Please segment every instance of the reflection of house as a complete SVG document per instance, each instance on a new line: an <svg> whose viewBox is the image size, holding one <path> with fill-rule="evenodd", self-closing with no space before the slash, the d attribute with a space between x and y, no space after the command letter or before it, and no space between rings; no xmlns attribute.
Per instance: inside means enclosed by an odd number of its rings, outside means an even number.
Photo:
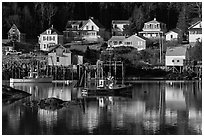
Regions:
<svg viewBox="0 0 204 137"><path fill-rule="evenodd" d="M125 34L123 33L125 28L125 27L130 25L130 21L128 20L112 20L112 36L121 36Z"/></svg>
<svg viewBox="0 0 204 137"><path fill-rule="evenodd" d="M201 42L202 40L202 21L200 20L190 26L188 29L189 31L189 43L192 44L196 42L197 40Z"/></svg>
<svg viewBox="0 0 204 137"><path fill-rule="evenodd" d="M178 46L180 47L168 48L167 47L165 62L165 66L168 68L179 68L180 72L181 71L184 65L184 60L186 59L187 55L187 47L183 46Z"/></svg>
<svg viewBox="0 0 204 137"><path fill-rule="evenodd" d="M49 51L50 46L57 44L62 44L63 42L63 35L61 35L61 33L57 31L57 30L53 28L53 25L52 27L48 29L42 33L40 34L38 44L39 42L40 48L40 50L45 51Z"/></svg>
<svg viewBox="0 0 204 137"><path fill-rule="evenodd" d="M25 41L25 34L20 32L16 25L14 23L13 25L8 32L8 40L10 41L14 41L21 42Z"/></svg>
<svg viewBox="0 0 204 137"><path fill-rule="evenodd" d="M179 88L167 86L165 88L165 98L166 108L172 110L186 110L186 103L184 94L182 89L180 88L182 87Z"/></svg>
<svg viewBox="0 0 204 137"><path fill-rule="evenodd" d="M165 24L161 22L156 21L156 18L154 18L154 20L147 22L144 24L143 31L139 32L139 34L147 38L161 38L159 37L164 36L164 34L166 31L166 24Z"/></svg>
<svg viewBox="0 0 204 137"><path fill-rule="evenodd" d="M67 30L63 31L64 35L64 43L70 42L73 41L79 41L83 40L90 41L98 41L102 40L102 36L104 31L105 31L105 28L100 24L98 20L97 20L92 17L90 19L86 20L69 20L67 23L66 29Z"/></svg>
<svg viewBox="0 0 204 137"><path fill-rule="evenodd" d="M146 49L146 44L147 38L141 36L137 36L136 34L134 35L133 35L123 40L124 47L125 46L130 46L135 48L139 50L143 50Z"/></svg>
<svg viewBox="0 0 204 137"><path fill-rule="evenodd" d="M65 47L61 45L57 45L51 49L48 54L48 65L57 66L68 66L72 65L83 64L83 56L78 55L74 55L70 50L69 48L65 48Z"/></svg>
<svg viewBox="0 0 204 137"><path fill-rule="evenodd" d="M166 41L178 40L179 36L179 33L181 30L177 28L171 30L165 34L166 37Z"/></svg>
<svg viewBox="0 0 204 137"><path fill-rule="evenodd" d="M108 40L108 45L115 47L119 46L123 46L123 41L125 38L125 36L112 36L111 39Z"/></svg>

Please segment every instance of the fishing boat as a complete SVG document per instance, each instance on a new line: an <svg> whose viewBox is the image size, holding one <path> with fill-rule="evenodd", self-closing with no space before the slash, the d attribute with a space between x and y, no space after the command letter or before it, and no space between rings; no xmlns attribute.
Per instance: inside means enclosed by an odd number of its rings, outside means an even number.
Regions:
<svg viewBox="0 0 204 137"><path fill-rule="evenodd" d="M29 71L28 76L21 79L15 78L10 78L10 83L51 83L53 79L52 77L48 76L41 75L41 76L39 75L37 71L33 71L31 69L30 72Z"/></svg>
<svg viewBox="0 0 204 137"><path fill-rule="evenodd" d="M125 85L124 82L124 81L123 62L120 61L112 61L110 56L110 60L105 62L98 60L96 66L96 72L95 77L93 80L95 84L89 84L91 83L90 79L88 79L86 71L86 68L85 71L85 77L84 75L85 83L83 90L82 88L82 93L83 95L98 94L106 94L111 95L121 92L126 90L124 89L128 89L133 86L129 85ZM117 62L119 63L122 68L122 82L121 84L117 83L116 77L115 77L112 75L111 70L114 65L115 69L116 70ZM109 70L108 75L104 75L104 66L108 66L109 68ZM115 74L116 72L115 70ZM116 76L116 73L115 75Z"/></svg>

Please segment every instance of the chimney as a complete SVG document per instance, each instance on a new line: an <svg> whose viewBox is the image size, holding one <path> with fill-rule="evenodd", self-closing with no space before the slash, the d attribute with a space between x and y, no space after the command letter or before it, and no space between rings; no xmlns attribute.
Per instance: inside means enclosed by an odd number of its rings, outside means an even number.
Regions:
<svg viewBox="0 0 204 137"><path fill-rule="evenodd" d="M156 18L154 18L154 21L156 21Z"/></svg>
<svg viewBox="0 0 204 137"><path fill-rule="evenodd" d="M90 17L88 18L93 20L95 18L90 16Z"/></svg>
<svg viewBox="0 0 204 137"><path fill-rule="evenodd" d="M134 34L137 36L137 33Z"/></svg>
<svg viewBox="0 0 204 137"><path fill-rule="evenodd" d="M53 25L51 25L51 29L53 29Z"/></svg>

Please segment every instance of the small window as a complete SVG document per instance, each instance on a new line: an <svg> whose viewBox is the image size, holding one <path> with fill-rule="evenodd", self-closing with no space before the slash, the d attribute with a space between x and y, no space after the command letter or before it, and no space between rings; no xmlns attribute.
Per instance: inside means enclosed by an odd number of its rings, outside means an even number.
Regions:
<svg viewBox="0 0 204 137"><path fill-rule="evenodd" d="M44 37L43 35L43 41L47 40L46 39L45 35Z"/></svg>
<svg viewBox="0 0 204 137"><path fill-rule="evenodd" d="M59 57L58 58L57 56L56 61L59 62Z"/></svg>
<svg viewBox="0 0 204 137"><path fill-rule="evenodd" d="M53 41L55 41L55 36L53 36Z"/></svg>
<svg viewBox="0 0 204 137"><path fill-rule="evenodd" d="M94 30L94 26L92 26L92 30Z"/></svg>
<svg viewBox="0 0 204 137"><path fill-rule="evenodd" d="M86 27L87 31L89 28L87 25Z"/></svg>
<svg viewBox="0 0 204 137"><path fill-rule="evenodd" d="M171 61L174 62L174 60Z"/></svg>
<svg viewBox="0 0 204 137"><path fill-rule="evenodd" d="M179 62L179 60L176 61Z"/></svg>
<svg viewBox="0 0 204 137"><path fill-rule="evenodd" d="M122 41L119 41L119 44L122 44Z"/></svg>
<svg viewBox="0 0 204 137"><path fill-rule="evenodd" d="M173 37L173 35L171 35L171 40Z"/></svg>
<svg viewBox="0 0 204 137"><path fill-rule="evenodd" d="M46 44L44 44L44 50L46 48Z"/></svg>

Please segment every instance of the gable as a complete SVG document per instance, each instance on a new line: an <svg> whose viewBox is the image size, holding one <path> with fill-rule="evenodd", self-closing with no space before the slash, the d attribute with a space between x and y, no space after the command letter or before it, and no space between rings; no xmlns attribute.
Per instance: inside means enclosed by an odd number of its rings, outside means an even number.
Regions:
<svg viewBox="0 0 204 137"><path fill-rule="evenodd" d="M138 40L142 41L146 41L146 40L136 35L133 35L129 37L124 40L125 41L134 41L132 40L140 41Z"/></svg>
<svg viewBox="0 0 204 137"><path fill-rule="evenodd" d="M202 23L201 22L199 23L192 28L202 28Z"/></svg>
<svg viewBox="0 0 204 137"><path fill-rule="evenodd" d="M199 21L195 23L188 28L189 29L201 29L202 27L202 21Z"/></svg>
<svg viewBox="0 0 204 137"><path fill-rule="evenodd" d="M99 28L90 18L85 25L84 23L84 26L82 26L82 30L87 30L86 27L89 26L88 30L89 30L93 29L90 27L94 26L94 30L100 31L99 30Z"/></svg>
<svg viewBox="0 0 204 137"><path fill-rule="evenodd" d="M165 34L167 35L176 35L179 34L173 31L170 31Z"/></svg>

